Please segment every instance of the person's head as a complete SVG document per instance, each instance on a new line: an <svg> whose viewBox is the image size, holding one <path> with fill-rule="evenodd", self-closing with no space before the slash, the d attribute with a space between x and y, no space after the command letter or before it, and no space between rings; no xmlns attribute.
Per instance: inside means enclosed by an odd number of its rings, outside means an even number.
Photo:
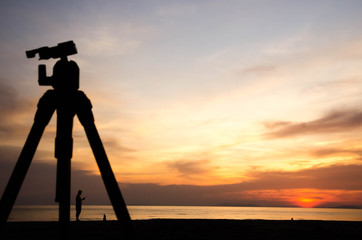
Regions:
<svg viewBox="0 0 362 240"><path fill-rule="evenodd" d="M78 190L78 195L81 195L82 194L82 190Z"/></svg>

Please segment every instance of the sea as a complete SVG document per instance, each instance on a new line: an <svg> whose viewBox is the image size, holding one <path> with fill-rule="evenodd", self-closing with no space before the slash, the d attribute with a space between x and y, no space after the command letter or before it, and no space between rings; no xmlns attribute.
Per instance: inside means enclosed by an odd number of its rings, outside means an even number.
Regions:
<svg viewBox="0 0 362 240"><path fill-rule="evenodd" d="M223 219L246 220L255 220L259 219L268 220L298 220L321 220L344 221L362 221L362 209L347 209L325 208L310 208L276 207L255 207L213 206L131 206L127 207L132 220L161 219ZM15 205L12 210L8 220L12 222L31 221L58 221L58 205ZM80 220L87 221L102 221L105 214L106 220L117 220L111 205L83 205ZM75 221L75 206L71 206L71 221Z"/></svg>

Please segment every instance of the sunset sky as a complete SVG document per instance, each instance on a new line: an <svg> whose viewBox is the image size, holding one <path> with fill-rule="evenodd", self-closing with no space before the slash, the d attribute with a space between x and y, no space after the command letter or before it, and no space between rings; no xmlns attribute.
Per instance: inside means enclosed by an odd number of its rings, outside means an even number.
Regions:
<svg viewBox="0 0 362 240"><path fill-rule="evenodd" d="M159 1L86 1L19 1L1 0L0 5L0 190L2 194L31 127L38 100L48 88L37 84L37 64L46 64L49 76L56 60L41 61L26 58L24 51L44 46L54 46L60 42L74 40L79 54L68 57L77 62L80 68L80 88L92 101L96 124L127 204L195 205L299 206L306 207L362 206L362 1L321 0L291 1L287 0ZM16 204L44 204L53 203L55 192L55 171L54 144L56 119L55 114L44 134ZM72 165L72 201L79 187L87 197L87 204L109 203L94 158L82 127L76 117L73 130L74 146Z"/></svg>

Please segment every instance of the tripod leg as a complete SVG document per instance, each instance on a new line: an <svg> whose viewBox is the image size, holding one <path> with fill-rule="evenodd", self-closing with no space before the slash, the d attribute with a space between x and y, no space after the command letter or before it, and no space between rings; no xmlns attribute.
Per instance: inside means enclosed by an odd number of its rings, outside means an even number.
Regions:
<svg viewBox="0 0 362 240"><path fill-rule="evenodd" d="M54 101L54 96L51 90L45 93L43 97L39 100L38 109L35 116L34 122L27 139L21 152L12 174L10 178L6 188L3 194L0 204L0 225L3 225L7 220L19 192L36 150L43 133L46 126L49 122L55 110Z"/></svg>
<svg viewBox="0 0 362 240"><path fill-rule="evenodd" d="M136 236L131 219L124 200L110 165L105 151L94 122L94 118L91 109L92 108L91 103L88 99L83 92L79 92L79 97L78 101L80 104L77 113L79 119L85 130L88 139L97 162L99 168L107 191L111 202L118 220L122 224L125 235L127 239L135 239Z"/></svg>

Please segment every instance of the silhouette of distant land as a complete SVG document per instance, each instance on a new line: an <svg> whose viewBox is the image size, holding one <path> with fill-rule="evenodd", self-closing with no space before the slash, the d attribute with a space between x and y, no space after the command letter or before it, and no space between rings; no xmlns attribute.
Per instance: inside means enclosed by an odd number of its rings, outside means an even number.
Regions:
<svg viewBox="0 0 362 240"><path fill-rule="evenodd" d="M329 207L317 206L314 208L332 208L347 209L362 209L361 207L349 205L343 205L339 206L335 206Z"/></svg>

